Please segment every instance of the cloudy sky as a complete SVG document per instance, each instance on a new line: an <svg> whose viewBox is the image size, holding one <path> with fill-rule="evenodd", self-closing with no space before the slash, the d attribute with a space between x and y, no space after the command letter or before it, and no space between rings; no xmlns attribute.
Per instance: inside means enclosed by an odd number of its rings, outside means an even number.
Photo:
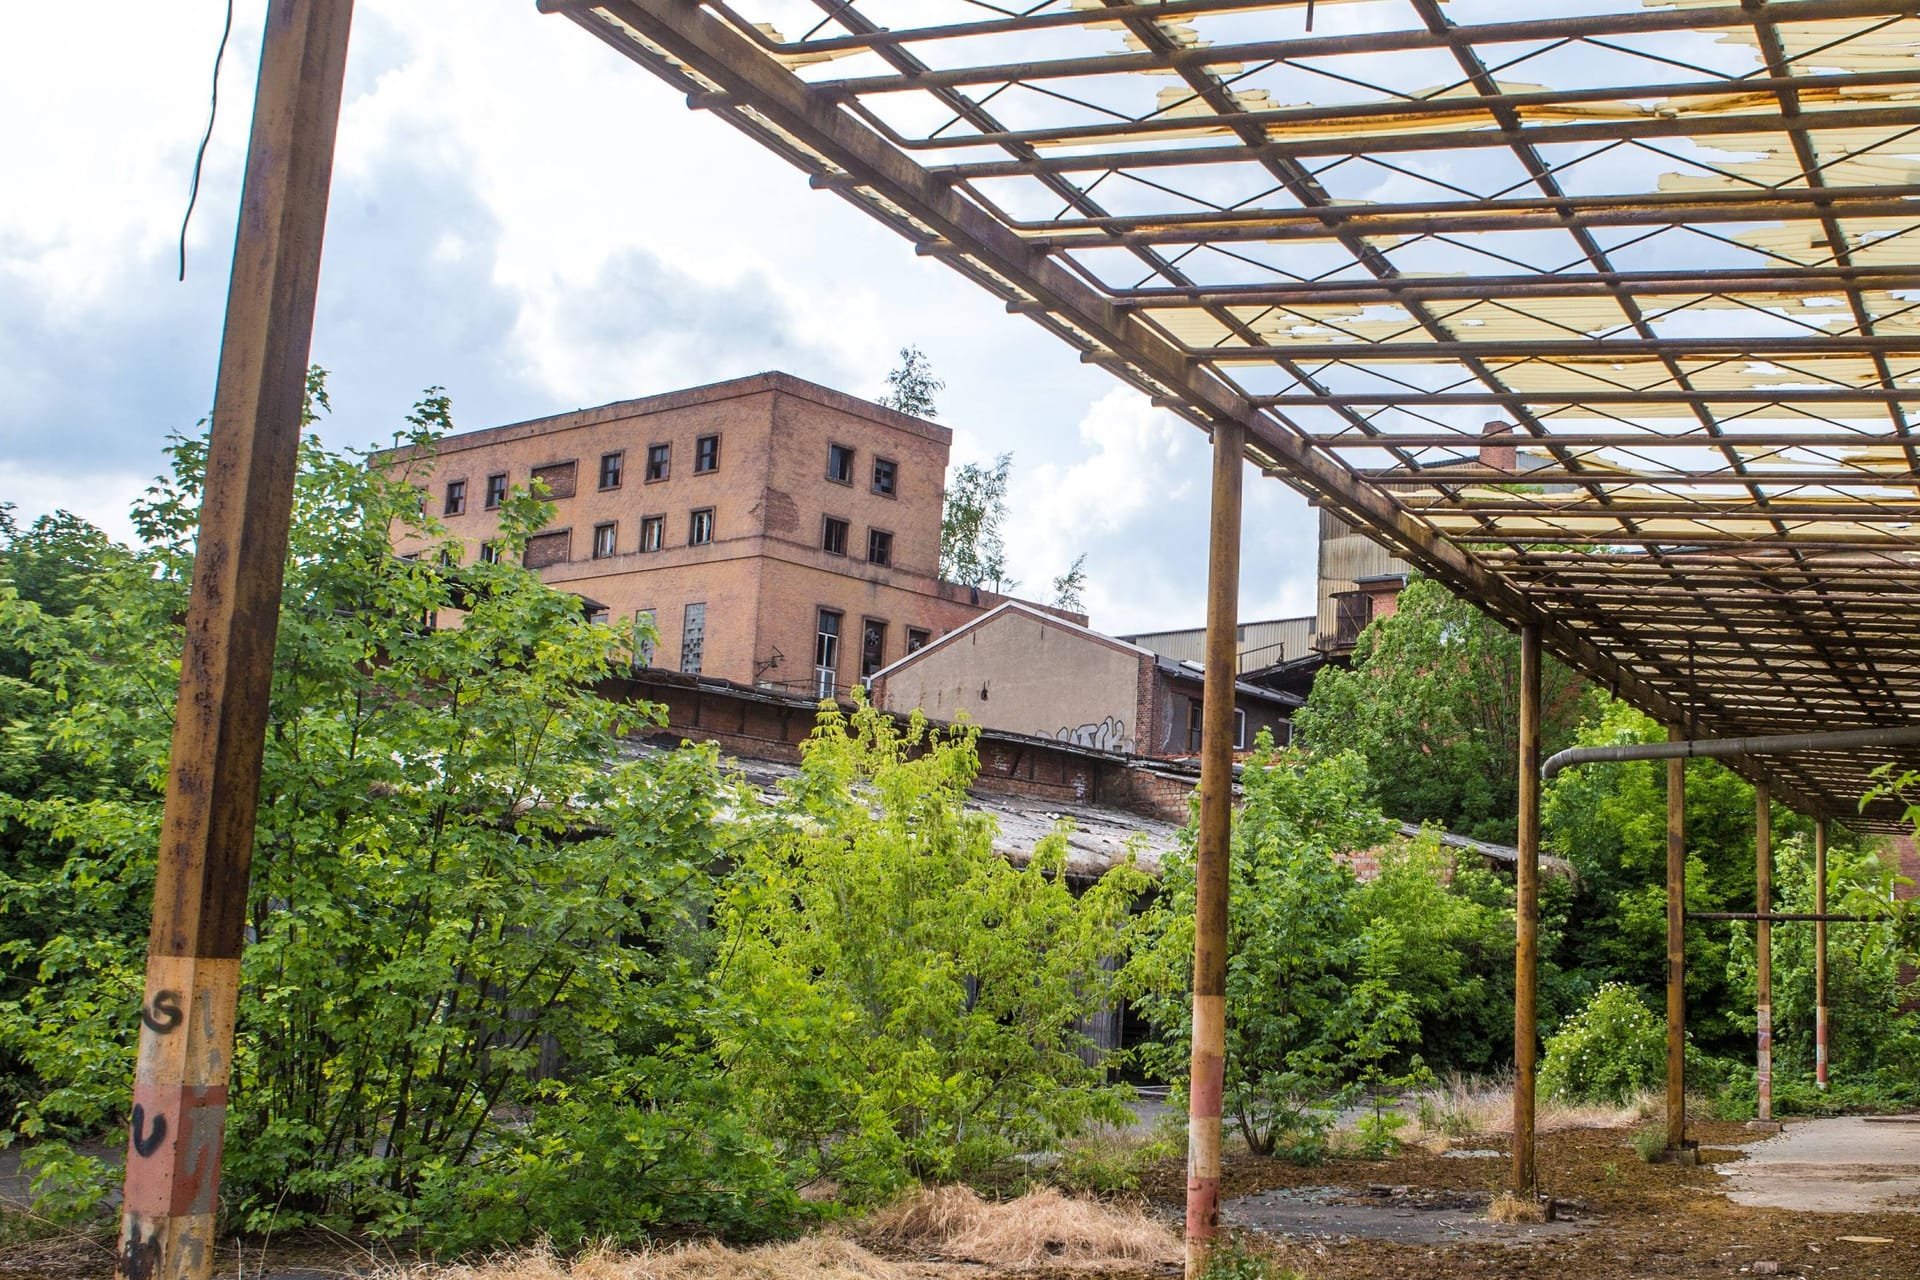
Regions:
<svg viewBox="0 0 1920 1280"><path fill-rule="evenodd" d="M947 383L939 419L956 430L956 463L1014 452L1012 572L1037 594L1084 549L1094 625L1115 631L1198 624L1203 616L1206 440L1039 329L834 197L564 21L536 14L532 0L359 0L340 133L312 358L331 371L334 413L322 431L338 447L386 440L422 386L445 385L461 427L472 428L776 368L865 396L879 395L901 344L919 344ZM31 514L63 506L127 537L126 504L159 468L166 434L191 429L210 406L229 257L265 0L240 0L220 84L220 108L187 247L187 280L177 283L176 242L224 9L223 0L100 0L88 6L9 4L0 14L0 335L0 498ZM1304 614L1312 606L1312 516L1299 497L1249 474L1243 618Z"/></svg>

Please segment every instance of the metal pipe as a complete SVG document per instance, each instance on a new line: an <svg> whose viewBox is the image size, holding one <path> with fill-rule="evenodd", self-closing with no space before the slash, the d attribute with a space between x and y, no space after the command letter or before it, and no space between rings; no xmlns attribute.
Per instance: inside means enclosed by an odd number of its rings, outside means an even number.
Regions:
<svg viewBox="0 0 1920 1280"><path fill-rule="evenodd" d="M1849 914L1810 912L1806 913L1774 912L1688 912L1685 917L1689 920L1708 921L1768 921L1774 923L1794 923L1805 922L1876 923L1893 918L1886 916L1868 916Z"/></svg>
<svg viewBox="0 0 1920 1280"><path fill-rule="evenodd" d="M1545 762L1540 776L1549 781L1568 768L1590 763L1683 758L1724 758L1742 756L1844 751L1863 748L1920 745L1920 725L1901 726L1799 734L1692 740L1571 748L1555 754Z"/></svg>
<svg viewBox="0 0 1920 1280"><path fill-rule="evenodd" d="M1516 871L1515 1021L1512 1165L1513 1194L1530 1199L1538 1192L1535 1153L1539 864L1540 834L1541 658L1539 626L1528 623L1520 631L1518 829Z"/></svg>
<svg viewBox="0 0 1920 1280"><path fill-rule="evenodd" d="M230 280L161 829L135 1073L116 1274L122 1280L209 1280L214 1263L220 1170L250 865L319 268L352 11L352 0L274 0L268 8Z"/></svg>
<svg viewBox="0 0 1920 1280"><path fill-rule="evenodd" d="M1816 1085L1819 1090L1827 1090L1829 1081L1829 1042L1827 890L1828 821L1823 817L1815 821L1815 911L1818 917L1815 924L1816 1042Z"/></svg>
<svg viewBox="0 0 1920 1280"><path fill-rule="evenodd" d="M1666 1148L1677 1159L1686 1146L1685 1077L1686 969L1685 920L1686 867L1685 862L1685 759L1676 757L1669 759L1667 771L1666 882L1667 973L1666 978L1667 1039L1666 1050ZM1679 740L1681 730L1669 729L1669 741Z"/></svg>
<svg viewBox="0 0 1920 1280"><path fill-rule="evenodd" d="M1769 784L1764 779L1755 784L1756 824L1755 847L1756 891L1756 1061L1757 1121L1771 1122L1772 1103L1771 862L1771 799Z"/></svg>
<svg viewBox="0 0 1920 1280"><path fill-rule="evenodd" d="M1236 423L1224 420L1214 424L1205 678L1203 690L1199 834L1196 860L1194 970L1188 1153L1186 1275L1192 1280L1205 1273L1219 1222L1227 953L1233 781L1233 735L1245 430Z"/></svg>

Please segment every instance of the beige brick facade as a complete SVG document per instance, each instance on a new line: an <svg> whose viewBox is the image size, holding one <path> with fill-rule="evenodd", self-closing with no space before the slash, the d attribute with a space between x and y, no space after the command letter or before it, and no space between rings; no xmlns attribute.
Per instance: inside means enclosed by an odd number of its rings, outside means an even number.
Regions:
<svg viewBox="0 0 1920 1280"><path fill-rule="evenodd" d="M910 638L933 640L1005 598L942 582L937 577L943 488L951 435L946 428L780 373L766 374L444 438L430 458L404 448L376 456L376 464L404 470L472 561L499 529L489 493L501 482L524 491L537 469L553 484L556 515L528 556L548 583L599 602L617 619L651 611L658 637L650 662L677 671L690 666L688 606L704 611L698 673L742 683L814 691L822 609L840 615L833 685L843 694L863 673L905 655ZM657 548L647 540L651 521L658 521ZM611 458L619 474L600 483Z"/></svg>

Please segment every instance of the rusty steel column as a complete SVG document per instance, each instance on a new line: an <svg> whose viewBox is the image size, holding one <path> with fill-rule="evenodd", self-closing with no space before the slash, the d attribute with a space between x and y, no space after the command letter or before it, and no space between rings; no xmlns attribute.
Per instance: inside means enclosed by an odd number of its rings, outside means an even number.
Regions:
<svg viewBox="0 0 1920 1280"><path fill-rule="evenodd" d="M1814 912L1819 918L1815 922L1816 1048L1816 1085L1819 1090L1827 1090L1829 1081L1828 924L1827 919L1827 864L1829 831L1827 818L1821 817L1815 822L1815 891Z"/></svg>
<svg viewBox="0 0 1920 1280"><path fill-rule="evenodd" d="M1186 1274L1191 1280L1204 1272L1219 1218L1229 883L1231 847L1234 696L1237 655L1236 637L1245 431L1238 423L1219 421L1214 424L1206 650L1203 700L1199 830L1196 863L1196 903L1186 1231Z"/></svg>
<svg viewBox="0 0 1920 1280"><path fill-rule="evenodd" d="M1515 1023L1512 1164L1513 1193L1529 1199L1536 1194L1535 1139L1537 1022L1538 924L1541 764L1541 650L1538 624L1527 624L1521 628L1519 719L1518 831L1516 876Z"/></svg>
<svg viewBox="0 0 1920 1280"><path fill-rule="evenodd" d="M1756 783L1756 907L1759 917L1756 921L1757 1067L1757 1121L1766 1123L1772 1120L1772 1026L1771 933L1771 851L1770 792L1768 782Z"/></svg>
<svg viewBox="0 0 1920 1280"><path fill-rule="evenodd" d="M249 870L317 281L352 7L351 0L273 0L268 11L230 282L161 833L132 1106L117 1273L123 1280L207 1280L213 1268L219 1181Z"/></svg>
<svg viewBox="0 0 1920 1280"><path fill-rule="evenodd" d="M1686 873L1685 850L1685 761L1681 757L1667 761L1666 892L1667 969L1666 980L1667 1044L1666 1083L1666 1148L1677 1159L1686 1149L1685 1079L1686 1011L1685 978L1686 960L1685 941ZM1683 732L1677 727L1669 729L1669 740L1680 740Z"/></svg>

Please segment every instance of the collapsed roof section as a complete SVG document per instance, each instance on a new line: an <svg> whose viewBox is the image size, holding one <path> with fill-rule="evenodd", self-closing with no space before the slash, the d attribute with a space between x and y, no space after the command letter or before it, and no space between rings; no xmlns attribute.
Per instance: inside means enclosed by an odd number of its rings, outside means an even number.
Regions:
<svg viewBox="0 0 1920 1280"><path fill-rule="evenodd" d="M1910 413L1920 398L1920 12L1915 2L1542 0L1519 7L1487 0L1046 0L1018 11L967 0L541 0L838 192L1195 424L1244 423L1251 459L1509 621L1539 621L1547 648L1689 736L1730 736L1912 723L1920 683L1920 455ZM1846 818L1889 753L1788 757L1766 765L1784 799Z"/></svg>

